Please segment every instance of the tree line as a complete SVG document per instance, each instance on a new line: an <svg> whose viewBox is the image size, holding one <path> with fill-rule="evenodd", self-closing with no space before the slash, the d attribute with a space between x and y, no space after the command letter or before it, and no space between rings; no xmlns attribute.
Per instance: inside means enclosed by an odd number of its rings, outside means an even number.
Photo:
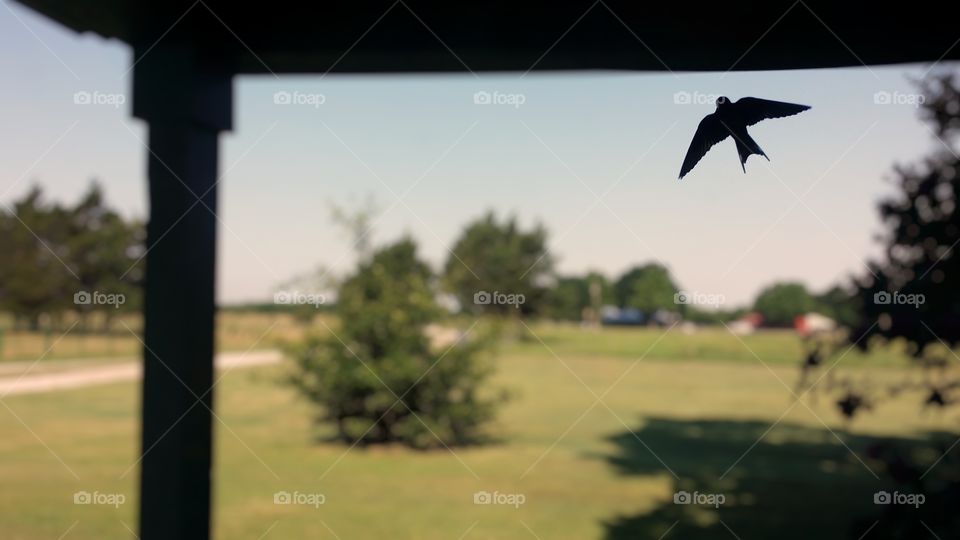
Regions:
<svg viewBox="0 0 960 540"><path fill-rule="evenodd" d="M751 311L759 312L768 326L782 327L791 326L796 315L817 311L846 325L854 324L857 319L851 286L836 285L821 293L815 293L799 282L774 283L762 289L752 304L734 307L722 305L702 306L683 298L683 291L666 266L656 262L634 265L613 279L598 271L588 271L581 275L558 274L547 245L548 232L541 224L524 230L514 217L498 218L492 211L468 224L451 248L440 278L442 289L455 296L462 311L478 314L523 315L570 321L578 321L597 316L602 305L634 309L649 315L659 312L678 313L688 320L703 323L727 322ZM523 303L498 302L494 292L506 300L522 298ZM478 293L485 293L489 298L477 298Z"/></svg>
<svg viewBox="0 0 960 540"><path fill-rule="evenodd" d="M12 315L16 327L38 331L42 326L62 328L67 314L78 314L80 329L88 329L94 313L101 329L108 327L111 319L120 313L139 310L141 302L140 285L143 279L144 266L141 259L144 251L145 231L142 222L125 218L108 206L101 186L94 181L75 204L68 205L47 201L40 187L34 187L22 197L0 208L0 309Z"/></svg>
<svg viewBox="0 0 960 540"><path fill-rule="evenodd" d="M596 316L601 306L631 307L647 314L662 311L681 313L688 320L706 323L734 319L749 310L759 311L772 326L788 326L796 314L815 310L850 323L849 293L837 287L817 296L798 283L774 284L761 292L753 306L704 310L695 305L677 303L676 295L681 290L667 268L657 263L635 265L613 279L596 270L579 275L559 275L548 247L548 232L541 224L523 228L515 216L500 218L492 211L467 224L450 249L450 254L437 277L438 290L455 298L460 310L468 313L550 318L556 320L577 321ZM68 312L79 314L82 328L91 329L87 323L93 313L101 325L107 325L116 314L139 311L141 299L140 285L144 278L144 224L138 220L125 218L107 204L102 187L94 181L73 206L48 201L39 186L0 210L0 304L0 309L13 315L17 327L38 330L42 323L61 328ZM370 215L347 216L339 209L338 220L353 219L369 224Z"/></svg>

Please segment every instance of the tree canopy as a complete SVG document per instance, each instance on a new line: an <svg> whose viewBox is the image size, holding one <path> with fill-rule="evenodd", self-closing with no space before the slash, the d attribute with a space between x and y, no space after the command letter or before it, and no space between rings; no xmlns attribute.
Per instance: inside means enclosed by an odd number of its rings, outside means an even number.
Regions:
<svg viewBox="0 0 960 540"><path fill-rule="evenodd" d="M78 311L83 315L97 310L109 316L118 311L139 308L139 285L145 276L141 257L146 232L140 222L126 219L108 206L100 186L94 182L77 204L70 206L47 202L40 187L35 187L19 200L15 200L8 211L0 210L0 251L4 254L0 261L0 307L36 327L42 313L56 317L64 311ZM108 295L124 298L122 303L106 304L96 301Z"/></svg>
<svg viewBox="0 0 960 540"><path fill-rule="evenodd" d="M339 438L347 442L364 444L398 442L417 448L470 443L479 438L481 427L492 418L502 395L481 391L493 368L481 352L487 341L475 335L463 335L458 342L439 350L432 347L424 330L441 315L432 286L432 272L417 256L413 240L405 239L374 252L339 288L336 310L340 325L328 335L311 337L294 346L292 355L299 371L290 381L319 408L318 421L322 424L333 423Z"/></svg>
<svg viewBox="0 0 960 540"><path fill-rule="evenodd" d="M452 248L443 270L443 287L455 296L465 310L477 313L493 313L504 314L517 313L530 314L543 312L548 283L553 271L553 257L548 253L546 229L537 225L525 231L513 216L500 221L492 211L468 224ZM512 303L508 301L511 294L516 299L522 297L522 302ZM500 302L496 294L500 294L505 301Z"/></svg>
<svg viewBox="0 0 960 540"><path fill-rule="evenodd" d="M636 266L626 271L613 285L613 295L618 306L635 308L645 313L651 313L658 310L677 311L678 307L673 296L678 292L678 288L674 283L668 271L663 265L653 263L640 266Z"/></svg>
<svg viewBox="0 0 960 540"><path fill-rule="evenodd" d="M802 283L794 282L787 282L783 283L776 283L765 288L758 294L754 304L754 310L763 316L765 324L772 326L792 326L795 317L814 310L816 306L815 299Z"/></svg>
<svg viewBox="0 0 960 540"><path fill-rule="evenodd" d="M870 263L870 272L859 281L858 299L862 309L860 324L854 334L865 347L871 336L905 339L914 355L922 356L929 345L942 341L953 348L960 344L960 289L948 277L960 275L960 260L955 253L960 239L960 212L957 207L960 190L960 159L953 149L960 137L960 89L953 74L920 83L926 97L920 111L939 141L934 144L936 149L920 163L895 167L897 193L879 204L879 213L886 230L883 237L884 259Z"/></svg>

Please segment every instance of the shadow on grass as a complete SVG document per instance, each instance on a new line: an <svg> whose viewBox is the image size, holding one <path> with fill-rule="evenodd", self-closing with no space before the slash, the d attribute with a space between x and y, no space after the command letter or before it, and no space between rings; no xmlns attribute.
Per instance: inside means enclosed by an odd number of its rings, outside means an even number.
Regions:
<svg viewBox="0 0 960 540"><path fill-rule="evenodd" d="M723 504L676 504L672 498L649 512L615 518L604 523L607 540L675 538L685 540L774 538L781 539L936 538L925 529L929 528L942 538L957 538L957 521L945 509L956 506L956 487L947 486L947 495L919 482L925 468L914 467L893 475L886 455L913 455L918 448L929 448L930 440L945 441L945 433L931 433L921 439L876 438L835 429L836 436L826 430L782 423L769 431L769 422L713 420L684 420L653 418L631 432L618 433L609 438L618 450L605 459L623 475L667 475L672 478L673 492L687 491L689 498L723 495ZM874 496L879 491L926 494L927 502L919 509L904 505L875 505Z"/></svg>

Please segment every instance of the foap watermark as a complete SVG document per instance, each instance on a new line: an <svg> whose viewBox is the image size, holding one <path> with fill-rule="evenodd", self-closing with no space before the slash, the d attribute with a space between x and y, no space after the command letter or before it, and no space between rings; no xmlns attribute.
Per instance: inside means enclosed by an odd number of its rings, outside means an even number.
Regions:
<svg viewBox="0 0 960 540"><path fill-rule="evenodd" d="M526 496L521 493L502 493L498 491L489 492L487 491L478 491L473 494L473 500L475 505L499 505L512 506L517 509L526 502Z"/></svg>
<svg viewBox="0 0 960 540"><path fill-rule="evenodd" d="M713 506L717 508L725 503L726 498L724 494L714 493L702 493L698 491L690 492L680 490L674 493L673 498L674 504L685 505L700 505Z"/></svg>
<svg viewBox="0 0 960 540"><path fill-rule="evenodd" d="M718 308L725 302L725 296L722 294L708 293L704 293L696 291L686 291L682 290L674 294L674 303L678 305L703 305Z"/></svg>
<svg viewBox="0 0 960 540"><path fill-rule="evenodd" d="M324 294L314 293L310 293L298 291L279 291L274 294L274 303L282 305L311 305L318 309L326 300Z"/></svg>
<svg viewBox="0 0 960 540"><path fill-rule="evenodd" d="M892 292L882 291L874 293L874 303L878 305L911 305L916 308L925 303L925 295L920 293L907 294L896 291Z"/></svg>
<svg viewBox="0 0 960 540"><path fill-rule="evenodd" d="M916 508L925 503L925 495L916 493L902 493L896 490L892 493L882 490L877 492L873 495L874 504L881 505L904 505L913 506Z"/></svg>
<svg viewBox="0 0 960 540"><path fill-rule="evenodd" d="M907 93L896 91L892 92L886 91L879 91L874 93L873 98L874 104L879 105L904 105L918 107L924 104L926 100L926 96L922 94Z"/></svg>
<svg viewBox="0 0 960 540"><path fill-rule="evenodd" d="M102 493L98 491L91 492L83 491L78 491L73 494L73 503L79 505L104 505L113 506L117 508L125 503L126 499L125 495L121 493Z"/></svg>
<svg viewBox="0 0 960 540"><path fill-rule="evenodd" d="M518 108L526 102L526 98L525 94L519 93L503 93L495 90L494 92L483 91L474 92L473 99L475 105L506 105Z"/></svg>
<svg viewBox="0 0 960 540"><path fill-rule="evenodd" d="M319 93L305 93L297 91L290 92L288 91L278 91L273 94L273 102L277 105L290 105L311 106L317 109L326 102L326 95Z"/></svg>
<svg viewBox="0 0 960 540"><path fill-rule="evenodd" d="M122 93L106 93L98 91L78 91L73 94L73 102L77 105L96 105L111 106L115 108L119 108L126 103L126 96Z"/></svg>
<svg viewBox="0 0 960 540"><path fill-rule="evenodd" d="M273 494L273 498L274 504L281 505L298 505L311 506L318 508L326 502L326 498L324 494L320 493L305 493L298 491L289 492L287 491L280 491Z"/></svg>
<svg viewBox="0 0 960 540"><path fill-rule="evenodd" d="M673 102L677 105L713 105L720 96L720 94L712 93L703 93L696 91L692 92L684 91L678 91L673 94Z"/></svg>
<svg viewBox="0 0 960 540"><path fill-rule="evenodd" d="M474 305L510 305L519 309L520 305L525 303L525 294L514 294L502 293L498 291L489 292L484 290L474 293Z"/></svg>
<svg viewBox="0 0 960 540"><path fill-rule="evenodd" d="M73 300L75 305L108 305L118 309L121 305L125 304L125 295L121 293L106 293L98 291L79 291L74 294Z"/></svg>

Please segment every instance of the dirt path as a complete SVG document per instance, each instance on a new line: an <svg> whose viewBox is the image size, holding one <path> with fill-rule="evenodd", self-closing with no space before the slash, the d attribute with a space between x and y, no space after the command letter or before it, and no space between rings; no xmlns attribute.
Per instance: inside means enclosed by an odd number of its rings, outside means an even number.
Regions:
<svg viewBox="0 0 960 540"><path fill-rule="evenodd" d="M101 365L48 373L29 374L22 376L0 377L0 398L13 395L40 393L136 379L141 377L142 369L139 361L130 360L123 362L116 362L111 365ZM216 366L220 369L229 369L278 363L282 356L278 351L259 351L224 353L216 355Z"/></svg>

